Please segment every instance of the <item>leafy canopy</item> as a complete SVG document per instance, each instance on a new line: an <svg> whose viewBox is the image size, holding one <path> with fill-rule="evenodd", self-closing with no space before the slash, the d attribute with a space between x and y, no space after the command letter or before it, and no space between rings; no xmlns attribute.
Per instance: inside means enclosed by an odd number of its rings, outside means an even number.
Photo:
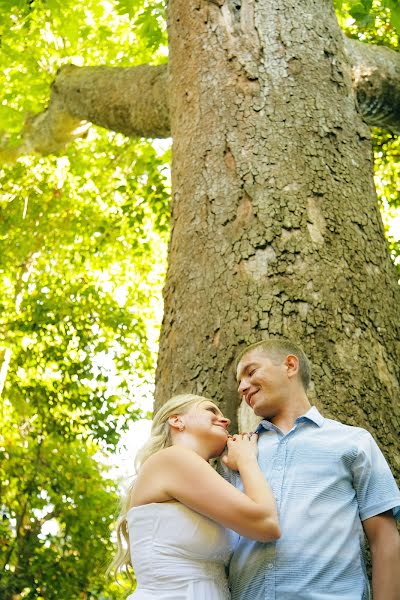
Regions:
<svg viewBox="0 0 400 600"><path fill-rule="evenodd" d="M0 479L2 521L0 526L1 598L68 598L116 598L121 596L114 583L105 580L104 571L114 549L111 532L118 507L118 483L110 479L102 456L114 449L130 422L143 415L140 405L153 380L156 345L161 314L161 288L164 276L169 216L169 149L143 140L133 140L99 129L92 129L89 138L70 146L65 156L23 157L13 166L0 169L1 196L0 203L0 306L2 410L0 414ZM165 32L162 24L154 26L155 7L142 2L131 4L129 16L122 5L109 2L64 3L55 1L1 2L1 74L4 93L0 109L0 132L15 144L26 116L44 109L48 101L49 87L59 66L64 63L129 65L165 60Z"/></svg>
<svg viewBox="0 0 400 600"><path fill-rule="evenodd" d="M1 597L7 600L19 593L21 598L117 598L122 594L102 576L112 551L111 530L117 507L117 484L109 478L100 456L115 447L129 422L141 415L140 400L153 380L155 350L161 314L161 289L165 267L169 212L168 147L142 140L132 140L94 127L87 138L71 145L64 156L22 158L14 165L0 170L1 197L0 204L0 282L0 330L5 343L0 350L2 401L0 417L0 491L2 518L0 527ZM65 0L0 0L1 70L0 137L17 145L24 121L47 106L50 85L62 64L132 66L144 63L158 64L167 60L164 2L153 0L87 0L83 3ZM339 20L348 35L364 41L398 47L399 1L335 0ZM400 206L398 182L398 139L386 132L374 131L376 180L387 231ZM400 256L399 243L389 237L393 258Z"/></svg>

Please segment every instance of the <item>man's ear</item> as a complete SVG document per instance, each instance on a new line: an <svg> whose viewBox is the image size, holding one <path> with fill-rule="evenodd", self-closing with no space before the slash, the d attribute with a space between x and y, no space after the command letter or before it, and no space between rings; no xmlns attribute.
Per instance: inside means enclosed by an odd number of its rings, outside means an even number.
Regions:
<svg viewBox="0 0 400 600"><path fill-rule="evenodd" d="M287 369L288 377L291 378L297 375L299 371L299 360L297 356L292 354L290 354L286 357L285 362L285 364Z"/></svg>

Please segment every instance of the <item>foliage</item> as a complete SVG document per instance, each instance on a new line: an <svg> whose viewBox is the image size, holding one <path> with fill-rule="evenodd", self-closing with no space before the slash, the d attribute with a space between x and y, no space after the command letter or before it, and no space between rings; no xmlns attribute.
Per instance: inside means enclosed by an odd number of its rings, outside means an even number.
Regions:
<svg viewBox="0 0 400 600"><path fill-rule="evenodd" d="M49 89L58 69L64 64L72 63L77 65L106 64L111 66L126 67L146 63L158 64L166 61L166 36L162 2L150 0L86 0L82 2L62 2L58 0L0 0L1 72L0 79L1 87L4 91L0 109L0 130L12 141L17 142L17 135L29 114L41 113L48 101Z"/></svg>
<svg viewBox="0 0 400 600"><path fill-rule="evenodd" d="M110 530L117 510L117 484L109 479L103 455L114 448L128 423L140 415L140 398L147 384L152 382L168 230L168 151L143 140L134 141L93 127L88 138L71 146L65 156L44 158L26 157L0 172L0 237L2 251L0 255L0 332L5 341L0 353L0 388L4 382L0 419L0 500L2 515L0 530L0 598L41 599L116 598L121 595L113 583L104 580L104 568L112 551ZM0 0L1 70L0 137L16 145L25 119L45 108L57 69L63 64L132 66L143 63L157 64L166 60L166 37L163 0L87 0L83 3L57 0ZM335 0L339 19L347 34L364 41L398 47L399 0ZM385 215L396 214L400 201L397 187L399 143L391 134L374 131L378 191ZM393 238L390 242L393 258L400 257L400 246ZM389 228L389 216L383 219Z"/></svg>
<svg viewBox="0 0 400 600"><path fill-rule="evenodd" d="M400 177L400 164L398 159L400 155L400 139L388 132L384 132L380 130L374 130L373 134L375 165L375 182L381 206L384 226L390 252L395 265L396 265L399 279L400 281L400 189L399 185ZM394 227L394 223L397 223L397 228Z"/></svg>
<svg viewBox="0 0 400 600"><path fill-rule="evenodd" d="M0 553L7 562L11 578L3 577L1 598L7 598L13 586L27 598L61 598L78 598L81 591L91 591L92 597L103 579L99 574L111 552L110 523L116 512L116 484L105 480L95 459L99 452L114 448L123 430L142 413L137 403L141 388L152 379L160 294L163 277L168 209L164 161L147 142L134 142L104 133L91 143L91 155L73 147L66 158L25 159L3 173L0 274L3 286L0 326L10 359L5 382L0 442L1 451L3 528ZM41 534L49 513L59 533ZM113 138L114 148L108 146L104 137Z"/></svg>
<svg viewBox="0 0 400 600"><path fill-rule="evenodd" d="M346 21L349 16L354 20L355 26L359 31L365 28L376 29L381 23L387 28L393 28L398 35L400 32L400 4L399 0L334 0L335 7L340 17Z"/></svg>
<svg viewBox="0 0 400 600"><path fill-rule="evenodd" d="M1 463L3 518L0 527L1 542L4 555L0 588L0 598L7 599L20 592L23 598L34 599L79 598L82 591L90 590L94 598L106 585L104 576L105 562L111 551L110 530L116 503L116 482L105 479L94 459L96 445L77 439L68 443L54 435L40 435L40 426L46 424L39 416L35 421L31 419L24 422L18 432L14 424L2 430L8 450L2 454L7 461Z"/></svg>
<svg viewBox="0 0 400 600"><path fill-rule="evenodd" d="M0 420L0 501L2 516L0 531L0 597L4 600L14 598L74 600L78 598L116 598L122 595L114 582L105 579L104 571L113 551L111 531L118 508L118 484L107 475L106 454L113 450L130 422L142 415L140 397L148 392L153 376L169 220L168 151L143 140L133 141L107 131L93 129L88 139L71 146L65 156L44 158L27 157L0 171L0 237L2 251L0 255L0 332L4 343L0 350L0 388L4 382ZM1 131L15 144L25 116L43 110L48 100L49 86L59 66L64 63L129 65L163 60L164 31L142 41L133 30L131 18L147 31L155 8L144 2L130 3L130 16L111 2L62 3L57 0L0 1L3 101L0 105Z"/></svg>
<svg viewBox="0 0 400 600"><path fill-rule="evenodd" d="M375 181L382 214L385 231L388 241L390 253L397 268L399 280L400 280L400 213L399 162L399 138L386 131L373 129L372 134L375 162ZM335 0L340 25L348 36L364 42L387 46L398 52L400 29L400 0Z"/></svg>

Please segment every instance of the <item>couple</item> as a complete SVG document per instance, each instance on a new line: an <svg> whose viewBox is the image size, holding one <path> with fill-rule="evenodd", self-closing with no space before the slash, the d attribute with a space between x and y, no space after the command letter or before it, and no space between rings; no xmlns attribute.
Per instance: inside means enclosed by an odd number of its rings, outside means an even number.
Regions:
<svg viewBox="0 0 400 600"><path fill-rule="evenodd" d="M302 350L291 342L273 339L250 346L240 355L237 365L238 392L261 419L256 434L228 435L229 421L209 399L191 395L177 396L168 401L155 416L150 440L138 456L138 476L131 488L118 527L119 553L113 565L119 568L132 563L137 579L137 589L127 600L327 600L366 600L371 597L364 562L364 532L368 539L372 555L374 600L400 600L400 543L394 518L400 516L400 494L386 461L370 434L365 430L324 418L309 402L306 392L310 379L309 363ZM207 461L222 454L226 445L227 450L216 473ZM128 542L128 550L121 548L121 533ZM224 569L229 564L229 588Z"/></svg>

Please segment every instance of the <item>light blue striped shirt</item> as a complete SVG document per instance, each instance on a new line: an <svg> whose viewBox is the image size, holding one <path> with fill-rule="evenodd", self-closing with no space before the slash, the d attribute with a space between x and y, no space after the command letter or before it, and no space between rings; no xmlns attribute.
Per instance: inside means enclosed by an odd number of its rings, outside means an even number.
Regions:
<svg viewBox="0 0 400 600"><path fill-rule="evenodd" d="M316 408L312 407L306 414L298 418L292 430L285 435L269 421L263 420L257 430L259 434L259 464L274 493L278 507L282 536L277 542L262 543L239 537L231 560L229 577L233 600L369 600L370 593L364 562L364 536L362 521L391 509L397 519L400 515L400 493L384 457L372 437L366 430L323 418ZM223 474L237 487L241 488L239 474L232 472Z"/></svg>

